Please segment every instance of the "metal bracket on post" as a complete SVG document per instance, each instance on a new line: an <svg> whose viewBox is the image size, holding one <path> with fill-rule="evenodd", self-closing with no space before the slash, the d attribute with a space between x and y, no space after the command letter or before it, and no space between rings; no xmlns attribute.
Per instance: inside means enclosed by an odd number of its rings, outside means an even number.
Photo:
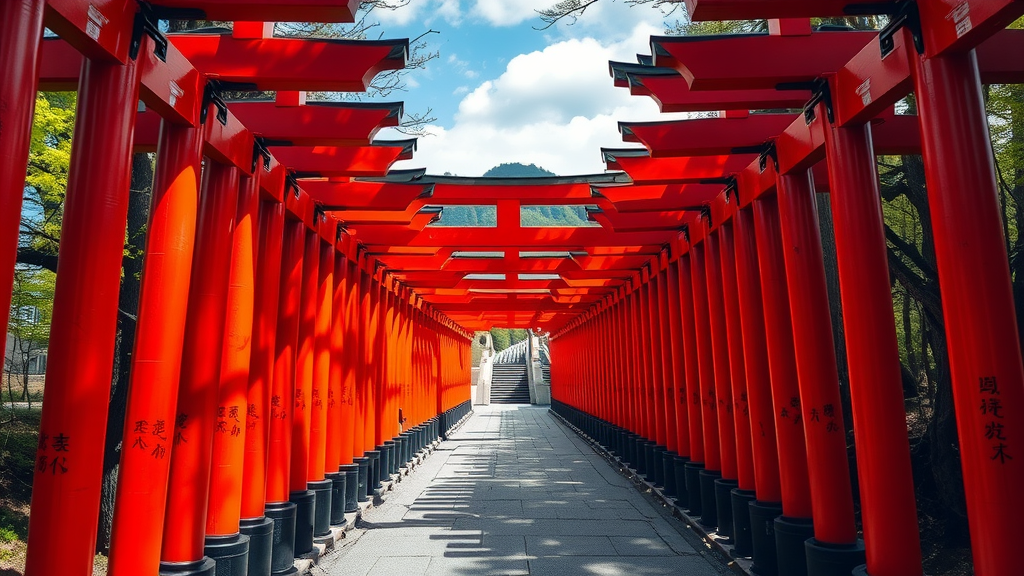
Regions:
<svg viewBox="0 0 1024 576"><path fill-rule="evenodd" d="M778 172L779 166L778 153L776 143L774 140L769 140L765 142L759 155L759 170L762 174L766 170L769 157L772 161L773 167L777 173Z"/></svg>
<svg viewBox="0 0 1024 576"><path fill-rule="evenodd" d="M323 206L320 202L314 202L313 211L313 220L314 224L318 224L322 221L326 220L326 212Z"/></svg>
<svg viewBox="0 0 1024 576"><path fill-rule="evenodd" d="M336 244L340 243L342 239L343 235L346 230L344 223L338 220L336 231Z"/></svg>
<svg viewBox="0 0 1024 576"><path fill-rule="evenodd" d="M205 125L208 115L208 109L211 104L217 107L217 119L221 124L226 126L228 122L228 109L226 104L221 95L222 88L221 83L215 80L209 80L204 88L202 107L200 114L200 123Z"/></svg>
<svg viewBox="0 0 1024 576"><path fill-rule="evenodd" d="M159 29L158 20L151 6L145 2L139 2L139 10L135 16L131 42L129 46L129 55L132 60L137 60L141 47L143 37L148 36L155 42L154 55L162 61L166 63L168 44L168 40Z"/></svg>
<svg viewBox="0 0 1024 576"><path fill-rule="evenodd" d="M298 198L300 190L297 180L293 174L288 174L285 178L285 194L287 195L289 189L292 189L295 197Z"/></svg>
<svg viewBox="0 0 1024 576"><path fill-rule="evenodd" d="M690 245L690 232L688 224L684 224L679 230L683 238L687 245Z"/></svg>
<svg viewBox="0 0 1024 576"><path fill-rule="evenodd" d="M730 204L730 195L734 195L738 204L739 201L738 182L734 175L729 183L727 183L723 191L724 197L726 204Z"/></svg>
<svg viewBox="0 0 1024 576"><path fill-rule="evenodd" d="M879 31L879 40L881 55L883 59L895 49L894 38L901 28L905 27L911 31L915 47L919 55L924 53L924 40L918 5L914 0L904 0L894 5L889 23Z"/></svg>
<svg viewBox="0 0 1024 576"><path fill-rule="evenodd" d="M830 85L827 78L819 78L811 83L812 97L804 107L803 111L805 120L808 125L812 123L816 118L816 113L815 109L818 104L824 104L828 120L831 124L835 122L835 116Z"/></svg>
<svg viewBox="0 0 1024 576"><path fill-rule="evenodd" d="M267 148L266 141L260 137L256 137L254 140L253 152L252 171L256 172L259 164L259 160L262 158L263 167L265 171L270 171L271 167L271 154Z"/></svg>
<svg viewBox="0 0 1024 576"><path fill-rule="evenodd" d="M712 210L710 204L705 204L701 206L700 213L700 218L705 221L709 230L713 227L712 214Z"/></svg>

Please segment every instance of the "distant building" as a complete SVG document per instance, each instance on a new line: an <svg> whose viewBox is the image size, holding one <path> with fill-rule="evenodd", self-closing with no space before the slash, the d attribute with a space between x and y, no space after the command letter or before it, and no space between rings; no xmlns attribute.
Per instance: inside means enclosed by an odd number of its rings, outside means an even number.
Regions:
<svg viewBox="0 0 1024 576"><path fill-rule="evenodd" d="M5 339L3 373L11 372L24 375L26 363L28 375L40 375L45 374L47 363L47 349L23 345L14 334L8 333ZM42 316L39 309L33 306L24 306L12 311L12 318L22 322L37 323L42 322Z"/></svg>

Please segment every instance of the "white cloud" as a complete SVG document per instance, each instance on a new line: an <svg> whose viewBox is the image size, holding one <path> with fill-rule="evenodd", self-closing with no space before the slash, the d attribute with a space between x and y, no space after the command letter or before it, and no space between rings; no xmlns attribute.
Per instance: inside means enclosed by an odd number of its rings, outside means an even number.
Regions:
<svg viewBox="0 0 1024 576"><path fill-rule="evenodd" d="M602 43L592 38L572 39L552 44L543 50L514 57L500 77L482 82L462 99L452 127L431 126L429 136L421 138L416 158L402 167L426 166L431 173L450 172L466 176L475 176L502 162L534 163L560 174L596 173L605 170L598 150L603 146L623 146L616 121L667 119L671 116L659 114L656 104L648 98L630 96L627 90L614 87L608 72L608 60L632 60L636 52L645 51L649 36L660 29L646 23L639 23L622 42Z"/></svg>

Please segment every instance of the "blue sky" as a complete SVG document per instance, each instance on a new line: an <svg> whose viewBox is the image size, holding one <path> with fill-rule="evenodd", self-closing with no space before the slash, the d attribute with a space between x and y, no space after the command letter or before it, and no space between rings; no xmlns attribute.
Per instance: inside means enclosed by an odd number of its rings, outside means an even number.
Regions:
<svg viewBox="0 0 1024 576"><path fill-rule="evenodd" d="M408 111L423 112L430 108L437 119L428 129L431 135L421 137L415 160L400 163L396 168L426 167L432 173L450 172L462 176L477 176L501 162L535 163L562 175L603 172L599 147L623 145L615 127L618 120L652 120L660 118L656 105L648 98L630 97L627 90L614 88L606 66L609 59L633 61L636 53L649 53L648 37L663 32L665 15L657 9L644 6L630 7L621 0L602 0L573 25L560 24L543 32L535 10L550 5L555 0L411 0L409 5L392 12L375 12L381 24L373 36L414 38L433 28L441 33L428 35L429 44L441 54L424 70L412 71L407 77L408 91L393 93L388 100L404 100ZM379 138L402 137L387 130Z"/></svg>

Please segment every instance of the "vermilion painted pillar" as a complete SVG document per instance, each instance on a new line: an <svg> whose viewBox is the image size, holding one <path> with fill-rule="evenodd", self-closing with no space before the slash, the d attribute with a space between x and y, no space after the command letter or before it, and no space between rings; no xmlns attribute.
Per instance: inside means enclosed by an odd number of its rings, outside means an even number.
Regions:
<svg viewBox="0 0 1024 576"><path fill-rule="evenodd" d="M727 336L735 431L737 478L741 490L752 491L755 486L752 451L751 435L742 331L739 314L739 306L737 292L736 261L732 224L727 223L718 230L722 296Z"/></svg>
<svg viewBox="0 0 1024 576"><path fill-rule="evenodd" d="M679 261L674 261L669 264L666 276L666 322L668 330L668 350L665 357L671 362L672 378L674 393L677 440L677 451L679 456L688 460L690 456L689 420L687 387L685 373L681 312L680 308ZM685 481L680 468L676 480L679 484L685 485Z"/></svg>
<svg viewBox="0 0 1024 576"><path fill-rule="evenodd" d="M266 574L272 566L273 535L274 521L265 516L269 438L271 419L271 396L275 357L285 214L284 204L277 202L261 202L258 233L251 356L249 366L243 483L241 489L242 494L240 530L250 537L249 569L252 574Z"/></svg>
<svg viewBox="0 0 1024 576"><path fill-rule="evenodd" d="M1020 449L1024 435L1024 376L1007 256L986 115L975 53L971 51L918 61L914 81L921 126L924 161L948 347L975 571L978 576L1008 574L1018 570L1017 551L1020 520L1024 513L1024 453Z"/></svg>
<svg viewBox="0 0 1024 576"><path fill-rule="evenodd" d="M859 555L854 515L851 484L827 294L825 274L813 186L809 171L800 174L779 176L778 200L791 312L797 371L810 476L815 538L815 542L833 546L850 546L851 555ZM817 554L812 554L815 546L808 546L808 572L816 575Z"/></svg>
<svg viewBox="0 0 1024 576"><path fill-rule="evenodd" d="M658 375L661 381L660 409L664 415L665 429L665 445L669 456L678 454L678 435L676 429L676 417L675 384L673 379L671 351L671 337L669 333L668 318L668 293L666 283L666 274L663 270L654 278L654 291L657 297L657 315L652 317L656 345L654 351Z"/></svg>
<svg viewBox="0 0 1024 576"><path fill-rule="evenodd" d="M685 482L688 494L687 506L691 514L699 516L702 512L699 472L705 468L705 448L699 355L697 345L695 309L694 305L692 263L695 257L695 251L691 245L689 252L679 259L678 271L679 298L686 387L687 393L687 411L689 427L690 461L685 466Z"/></svg>
<svg viewBox="0 0 1024 576"><path fill-rule="evenodd" d="M364 447L363 436L362 381L362 315L361 271L356 259L348 259L346 277L349 287L346 308L346 333L351 344L346 347L347 370L346 377L350 383L350 392L352 408L352 448L353 458L363 457Z"/></svg>
<svg viewBox="0 0 1024 576"><path fill-rule="evenodd" d="M331 340L335 283L335 251L333 246L321 241L320 246L314 343L314 364L311 399L310 456L307 466L307 480L312 481L322 480L326 471L336 471L337 463L329 468L327 464L328 452L328 429L331 425L329 416L333 394L331 384L332 354Z"/></svg>
<svg viewBox="0 0 1024 576"><path fill-rule="evenodd" d="M326 469L337 471L339 465L352 464L352 434L351 383L346 379L350 368L347 361L348 346L346 331L347 326L346 311L348 291L347 264L348 258L336 251L334 259L332 318L330 345L330 402L328 406L327 451Z"/></svg>
<svg viewBox="0 0 1024 576"><path fill-rule="evenodd" d="M755 479L752 446L750 413L748 401L743 339L738 302L733 223L726 223L718 229L721 280L729 358L736 454L737 486L731 490L730 499L736 554L747 556L752 555L752 539L750 531L749 503L755 499Z"/></svg>
<svg viewBox="0 0 1024 576"><path fill-rule="evenodd" d="M778 202L797 369L808 457L812 465L809 470L817 534L821 540L836 543L852 542L855 538L852 519L852 499L848 497L849 478L841 414L835 364L834 348L831 340L825 279L813 188L808 172L797 175L780 177ZM835 417L823 426L810 428L809 423L819 424L829 404Z"/></svg>
<svg viewBox="0 0 1024 576"><path fill-rule="evenodd" d="M735 426L729 343L724 306L721 263L720 232L716 230L708 233L703 242L705 261L705 281L707 285L707 297L711 334L711 351L714 369L714 393L717 414L722 478L715 480L715 496L719 533L729 537L733 537L733 528L730 491L738 485L737 458L737 442Z"/></svg>
<svg viewBox="0 0 1024 576"><path fill-rule="evenodd" d="M850 389L858 451L857 467L868 572L873 576L922 576L922 561L900 363L888 267L888 257L879 183L870 125L825 128L825 138L831 188L831 199L850 381ZM806 423L813 428L822 424L812 418Z"/></svg>
<svg viewBox="0 0 1024 576"><path fill-rule="evenodd" d="M118 292L126 224L132 140L138 94L136 63L120 65L86 59L81 76L73 149L64 212L49 348L50 361L47 372L32 495L32 515L25 571L30 574L91 574L99 514L104 438L116 328ZM68 525L81 530L74 539L65 538ZM66 542L59 555L53 553L52 542ZM0 286L5 301L9 296L10 283ZM4 261L3 282L9 277L8 262ZM16 20L26 24L34 19L30 17Z"/></svg>
<svg viewBox="0 0 1024 576"><path fill-rule="evenodd" d="M770 374L768 361L764 312L757 249L752 209L745 209L737 212L733 219L736 297L738 317L742 342L754 468L755 485L758 499L766 503L780 503L782 499L779 477L779 469Z"/></svg>
<svg viewBox="0 0 1024 576"><path fill-rule="evenodd" d="M661 474L665 434L663 414L659 407L660 400L658 392L659 384L656 379L656 371L653 365L653 330L652 313L656 307L656 298L653 298L652 277L648 275L648 281L642 284L639 291L641 338L641 364L645 391L646 413L649 423L650 436L647 438L653 442L648 460L647 477L655 484L660 485L662 481Z"/></svg>
<svg viewBox="0 0 1024 576"><path fill-rule="evenodd" d="M328 471L327 462L327 435L331 396L330 382L331 374L331 327L333 312L335 253L334 245L324 242L317 234L318 255L319 259L316 295L316 311L314 323L314 352L310 402L310 433L309 452L306 469L306 476L309 488L315 492L314 536L325 536L330 534L331 516L334 494L334 481L324 475L327 471L334 473L338 468L336 462Z"/></svg>
<svg viewBox="0 0 1024 576"><path fill-rule="evenodd" d="M765 326L765 310L761 287L761 272L758 261L753 209L738 210L733 219L734 245L738 312L742 339L755 481L756 501L748 503L748 516L751 527L751 551L758 574L773 575L778 572L776 542L774 530L775 518L782 514L782 491L780 481L779 456Z"/></svg>
<svg viewBox="0 0 1024 576"><path fill-rule="evenodd" d="M312 408L317 302L317 291L319 282L320 240L319 235L308 228L305 232L299 315L298 341L295 368L294 392L290 401L292 413L292 442L290 472L290 493L289 500L297 505L295 544L296 556L310 552L313 547L314 524L316 515L316 495L310 487L307 475L310 452L310 427Z"/></svg>
<svg viewBox="0 0 1024 576"><path fill-rule="evenodd" d="M0 20L3 24L3 32L0 36L0 90L0 132L0 310L10 310L14 269L16 262L20 219L30 144L40 57L40 42L42 37L44 0L8 0L0 4ZM7 334L8 315L0 315L0 334Z"/></svg>
<svg viewBox="0 0 1024 576"><path fill-rule="evenodd" d="M305 239L305 225L300 221L288 219L284 224L284 234L280 280L277 332L275 342L276 353L271 391L267 482L266 515L274 520L274 545L272 565L275 572L282 572L292 566L294 559L297 506L289 500L291 483L292 419L293 400L295 392L296 362L300 317Z"/></svg>
<svg viewBox="0 0 1024 576"><path fill-rule="evenodd" d="M107 573L116 576L133 576L137 574L157 574L159 567L172 440L171 431L175 416L195 233L199 191L201 131L193 127L164 122L161 127L141 289L136 337L133 350L125 432L122 445Z"/></svg>
<svg viewBox="0 0 1024 576"><path fill-rule="evenodd" d="M200 202L179 389L175 422L172 431L173 447L160 570L169 571L179 566L193 564L205 570L212 568L212 561L204 558L204 542L207 519L214 435L218 425L217 411L231 261L234 222L238 206L239 172L237 168L208 161L203 174L203 186Z"/></svg>
<svg viewBox="0 0 1024 576"><path fill-rule="evenodd" d="M247 565L248 537L240 534L240 521L250 362L252 349L255 269L255 236L259 215L259 165L253 176L242 177L234 220L224 333L216 421L213 433L213 449L206 529L206 554L225 570L224 564L231 564L231 574L243 574Z"/></svg>
<svg viewBox="0 0 1024 576"><path fill-rule="evenodd" d="M780 463L783 516L775 519L774 526L779 574L807 574L807 562L801 554L806 539L813 536L811 492L801 405L797 379L797 373L788 288L777 198L773 196L763 196L754 203L756 240L760 267L769 363Z"/></svg>
<svg viewBox="0 0 1024 576"><path fill-rule="evenodd" d="M705 468L700 471L701 523L710 527L717 527L719 522L714 481L722 477L723 460L722 455L722 444L724 440L720 436L718 400L714 359L714 341L711 329L711 310L708 294L708 272L707 263L716 253L709 254L709 238L705 238L704 242L691 248L693 304L695 321L702 407Z"/></svg>

